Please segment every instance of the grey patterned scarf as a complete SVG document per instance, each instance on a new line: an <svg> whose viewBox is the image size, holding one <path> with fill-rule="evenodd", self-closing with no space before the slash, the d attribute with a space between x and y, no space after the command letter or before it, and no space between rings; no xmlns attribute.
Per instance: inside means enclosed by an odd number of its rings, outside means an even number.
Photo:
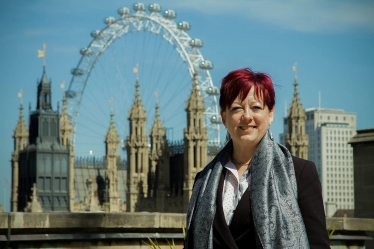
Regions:
<svg viewBox="0 0 374 249"><path fill-rule="evenodd" d="M283 146L278 144L274 141L270 131L268 131L259 144L251 161L251 196L252 212L258 239L257 244L257 248L309 248L308 239L303 221L297 201L297 186L292 158L288 150ZM226 163L230 156L233 148L232 141L229 142L208 165L204 169L195 183L189 205L187 216L187 229L186 248L213 248L213 221L216 210L216 200L218 185L224 164Z"/></svg>

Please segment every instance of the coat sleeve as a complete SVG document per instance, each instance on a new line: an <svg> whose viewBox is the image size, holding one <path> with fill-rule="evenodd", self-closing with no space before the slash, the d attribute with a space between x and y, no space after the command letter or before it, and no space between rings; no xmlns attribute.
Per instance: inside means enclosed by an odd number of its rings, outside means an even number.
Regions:
<svg viewBox="0 0 374 249"><path fill-rule="evenodd" d="M313 162L297 158L294 158L295 171L298 188L298 202L305 225L310 246L311 249L315 249L330 248L329 243L328 235L326 227L326 220L323 203L321 185L315 164Z"/></svg>

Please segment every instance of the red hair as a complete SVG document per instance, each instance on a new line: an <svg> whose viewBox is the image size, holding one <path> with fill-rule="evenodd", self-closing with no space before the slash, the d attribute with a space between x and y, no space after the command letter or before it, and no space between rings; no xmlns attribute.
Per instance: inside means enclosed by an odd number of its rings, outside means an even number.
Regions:
<svg viewBox="0 0 374 249"><path fill-rule="evenodd" d="M243 101L247 96L251 88L255 85L255 96L258 100L262 100L265 105L271 110L274 108L275 102L275 95L274 86L271 78L269 74L258 72L254 72L248 68L244 68L229 72L222 80L220 91L220 97L219 102L221 111L225 111L227 107L231 106L234 101L238 96Z"/></svg>

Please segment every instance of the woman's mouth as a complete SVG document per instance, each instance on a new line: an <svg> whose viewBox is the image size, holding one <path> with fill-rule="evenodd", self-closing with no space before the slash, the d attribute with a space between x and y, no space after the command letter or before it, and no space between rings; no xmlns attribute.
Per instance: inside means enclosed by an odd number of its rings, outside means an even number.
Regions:
<svg viewBox="0 0 374 249"><path fill-rule="evenodd" d="M240 129L244 131L251 131L256 128L258 127L256 126L239 126Z"/></svg>

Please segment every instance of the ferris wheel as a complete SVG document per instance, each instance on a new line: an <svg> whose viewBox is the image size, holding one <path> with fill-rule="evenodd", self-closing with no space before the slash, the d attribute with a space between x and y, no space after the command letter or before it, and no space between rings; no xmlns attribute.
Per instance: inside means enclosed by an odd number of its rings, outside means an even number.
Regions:
<svg viewBox="0 0 374 249"><path fill-rule="evenodd" d="M103 147L105 133L109 126L109 113L113 111L117 130L121 139L126 138L128 128L127 113L134 99L135 81L139 80L141 90L140 94L147 113L147 129L149 129L154 119L154 104L159 102L160 116L168 132L168 140L177 139L172 136L178 134L183 135L183 128L186 124L185 103L192 88L192 79L195 71L198 75L197 79L200 92L205 104L205 122L208 132L208 143L215 145L220 145L220 128L221 120L217 100L219 89L213 85L210 70L214 68L211 61L205 60L200 50L203 46L203 42L197 38L191 38L187 32L191 27L187 21L175 22L176 14L174 10L162 10L159 4L150 4L147 9L143 3L135 3L132 11L125 7L118 9L119 18L110 17L104 18L105 28L91 32L92 40L88 46L80 50L81 58L77 66L71 70L72 78L66 94L68 111L72 118L73 134L73 144L77 150L79 144L94 146L98 142Z"/></svg>

